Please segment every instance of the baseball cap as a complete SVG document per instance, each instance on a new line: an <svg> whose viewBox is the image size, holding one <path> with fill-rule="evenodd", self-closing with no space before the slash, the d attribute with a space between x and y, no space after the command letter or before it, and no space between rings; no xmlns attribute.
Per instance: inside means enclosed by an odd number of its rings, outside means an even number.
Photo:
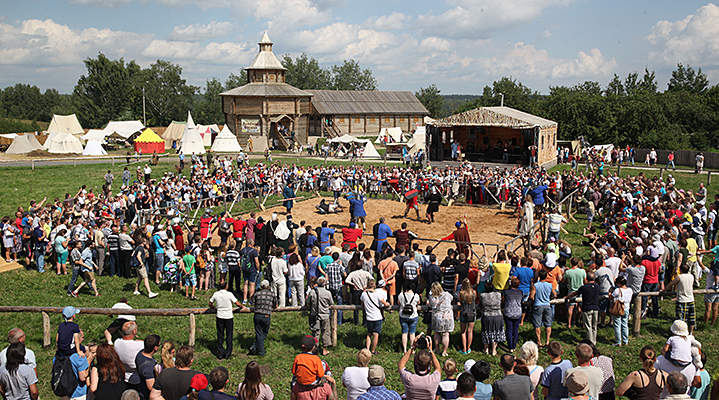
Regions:
<svg viewBox="0 0 719 400"><path fill-rule="evenodd" d="M268 282L270 281L266 280L267 279L261 281L260 286L262 288L269 288L270 283Z"/></svg>
<svg viewBox="0 0 719 400"><path fill-rule="evenodd" d="M579 395L587 393L589 389L588 384L588 378L586 374L582 371L577 370L569 374L565 379L565 385L569 391L569 392L574 394Z"/></svg>
<svg viewBox="0 0 719 400"><path fill-rule="evenodd" d="M63 309L62 313L66 320L67 319L68 319L72 317L72 316L80 313L80 310L72 306L68 306Z"/></svg>
<svg viewBox="0 0 719 400"><path fill-rule="evenodd" d="M310 351L311 350L315 347L317 343L316 339L313 336L307 335L302 338L301 343L301 348L306 351Z"/></svg>
<svg viewBox="0 0 719 400"><path fill-rule="evenodd" d="M370 365L368 369L368 382L373 386L378 386L382 384L385 380L385 373L383 367L379 365Z"/></svg>
<svg viewBox="0 0 719 400"><path fill-rule="evenodd" d="M193 376L191 380L191 388L197 391L203 390L207 388L208 386L208 381L205 375L200 373Z"/></svg>

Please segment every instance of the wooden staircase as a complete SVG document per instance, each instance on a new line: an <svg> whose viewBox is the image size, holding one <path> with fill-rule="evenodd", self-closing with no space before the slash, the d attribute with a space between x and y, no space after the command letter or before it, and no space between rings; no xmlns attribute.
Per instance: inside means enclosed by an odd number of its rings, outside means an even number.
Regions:
<svg viewBox="0 0 719 400"><path fill-rule="evenodd" d="M339 129L333 123L332 125L324 124L324 134L329 138L334 138L342 136L342 135Z"/></svg>

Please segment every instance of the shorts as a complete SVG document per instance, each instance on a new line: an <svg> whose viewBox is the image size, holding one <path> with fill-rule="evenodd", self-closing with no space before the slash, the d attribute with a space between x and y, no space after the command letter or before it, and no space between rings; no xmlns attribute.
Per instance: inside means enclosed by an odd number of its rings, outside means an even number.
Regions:
<svg viewBox="0 0 719 400"><path fill-rule="evenodd" d="M607 298L605 298L599 300L599 311L602 312L606 312L609 310L610 302ZM605 296L608 294L602 294L599 296Z"/></svg>
<svg viewBox="0 0 719 400"><path fill-rule="evenodd" d="M400 317L399 320L403 334L406 333L415 334L417 325L418 321L418 317L412 318L406 318Z"/></svg>
<svg viewBox="0 0 719 400"><path fill-rule="evenodd" d="M114 320L106 330L111 334L113 334L121 329L124 324L124 323L128 322L128 320L119 318Z"/></svg>
<svg viewBox="0 0 719 400"><path fill-rule="evenodd" d="M196 287L197 285L197 279L196 274L192 273L188 274L186 274L184 280L186 286Z"/></svg>
<svg viewBox="0 0 719 400"><path fill-rule="evenodd" d="M719 303L719 293L708 293L704 295L704 302L707 303Z"/></svg>
<svg viewBox="0 0 719 400"><path fill-rule="evenodd" d="M93 280L95 279L93 271L85 271L84 273L83 271L83 276L86 283L86 284L90 285Z"/></svg>
<svg viewBox="0 0 719 400"><path fill-rule="evenodd" d="M460 313L459 319L460 323L472 323L476 322L476 313L473 318L468 318L468 316L463 313Z"/></svg>
<svg viewBox="0 0 719 400"><path fill-rule="evenodd" d="M551 327L553 322L553 317L552 310L551 306L535 306L532 315L532 323L535 328L547 327Z"/></svg>
<svg viewBox="0 0 719 400"><path fill-rule="evenodd" d="M242 275L244 280L249 282L256 283L258 273L256 269L252 268L247 270L243 269L242 271Z"/></svg>
<svg viewBox="0 0 719 400"><path fill-rule="evenodd" d="M694 302L676 302L675 309L675 319L682 320L688 324L686 325L692 326L696 325L695 304Z"/></svg>
<svg viewBox="0 0 719 400"><path fill-rule="evenodd" d="M143 278L148 278L147 266L139 266L137 267L138 275L139 277L145 279Z"/></svg>
<svg viewBox="0 0 719 400"><path fill-rule="evenodd" d="M389 296L394 296L396 293L396 282L394 282L390 284L386 284L385 289L387 292Z"/></svg>
<svg viewBox="0 0 719 400"><path fill-rule="evenodd" d="M383 320L373 321L368 321L370 320L366 321L366 326L368 334L377 333L381 333L382 329L382 324Z"/></svg>
<svg viewBox="0 0 719 400"><path fill-rule="evenodd" d="M708 239L709 241L713 241L716 239L717 231L718 230L709 230L707 233Z"/></svg>

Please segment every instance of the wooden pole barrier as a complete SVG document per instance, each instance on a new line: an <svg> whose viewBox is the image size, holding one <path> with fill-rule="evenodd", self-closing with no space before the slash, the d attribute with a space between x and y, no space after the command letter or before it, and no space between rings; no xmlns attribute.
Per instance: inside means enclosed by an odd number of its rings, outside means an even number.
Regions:
<svg viewBox="0 0 719 400"><path fill-rule="evenodd" d="M642 311L641 307L642 303L642 297L638 295L634 301L634 323L633 332L635 336L640 336L641 322L641 317Z"/></svg>
<svg viewBox="0 0 719 400"><path fill-rule="evenodd" d="M50 322L49 316L46 312L42 311L43 331L43 348L48 350L51 346Z"/></svg>
<svg viewBox="0 0 719 400"><path fill-rule="evenodd" d="M196 325L195 314L190 312L189 317L189 333L188 342L189 346L193 346L195 345L196 333Z"/></svg>
<svg viewBox="0 0 719 400"><path fill-rule="evenodd" d="M707 185L710 185L711 183L711 177L712 171L708 170L707 173Z"/></svg>
<svg viewBox="0 0 719 400"><path fill-rule="evenodd" d="M337 346L337 340L338 318L338 311L335 309L331 309L330 316L330 321L331 337L332 347Z"/></svg>

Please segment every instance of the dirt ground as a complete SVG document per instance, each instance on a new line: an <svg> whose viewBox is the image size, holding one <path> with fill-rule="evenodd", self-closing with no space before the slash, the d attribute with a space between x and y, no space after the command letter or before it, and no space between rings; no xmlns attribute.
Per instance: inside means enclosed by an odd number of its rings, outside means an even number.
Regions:
<svg viewBox="0 0 719 400"><path fill-rule="evenodd" d="M454 229L454 223L466 215L472 242L502 245L515 236L516 218L508 211L501 211L495 208L474 207L465 205L441 206L439 212L435 214L435 222L429 225L425 216L426 205L420 205L420 214L421 220L417 220L417 215L413 211L408 214L408 218L403 217L405 206L402 202L378 199L370 199L365 205L367 216L367 235L359 241L369 246L372 241L372 228L383 215L392 230L400 229L402 223L406 222L409 229L421 238L438 239L449 235ZM329 227L339 230L335 237L338 247L342 241L341 229L348 226L350 218L348 210L349 203L342 198L339 203L345 207L343 213L319 215L315 207L321 200L316 197L308 200L296 202L292 210L293 221L298 224L303 220L314 228L326 220ZM280 220L285 218L285 207L276 207L263 212L256 212L256 217L262 216L267 221L273 212L278 213ZM440 259L453 244L441 244L434 252ZM420 247L424 249L428 245L435 245L430 241L419 241ZM493 254L497 247L487 246L488 255ZM481 248L474 246L475 251L482 255ZM394 241L390 239L390 243L394 248ZM329 202L333 198L324 198ZM244 218L250 217L247 213Z"/></svg>

